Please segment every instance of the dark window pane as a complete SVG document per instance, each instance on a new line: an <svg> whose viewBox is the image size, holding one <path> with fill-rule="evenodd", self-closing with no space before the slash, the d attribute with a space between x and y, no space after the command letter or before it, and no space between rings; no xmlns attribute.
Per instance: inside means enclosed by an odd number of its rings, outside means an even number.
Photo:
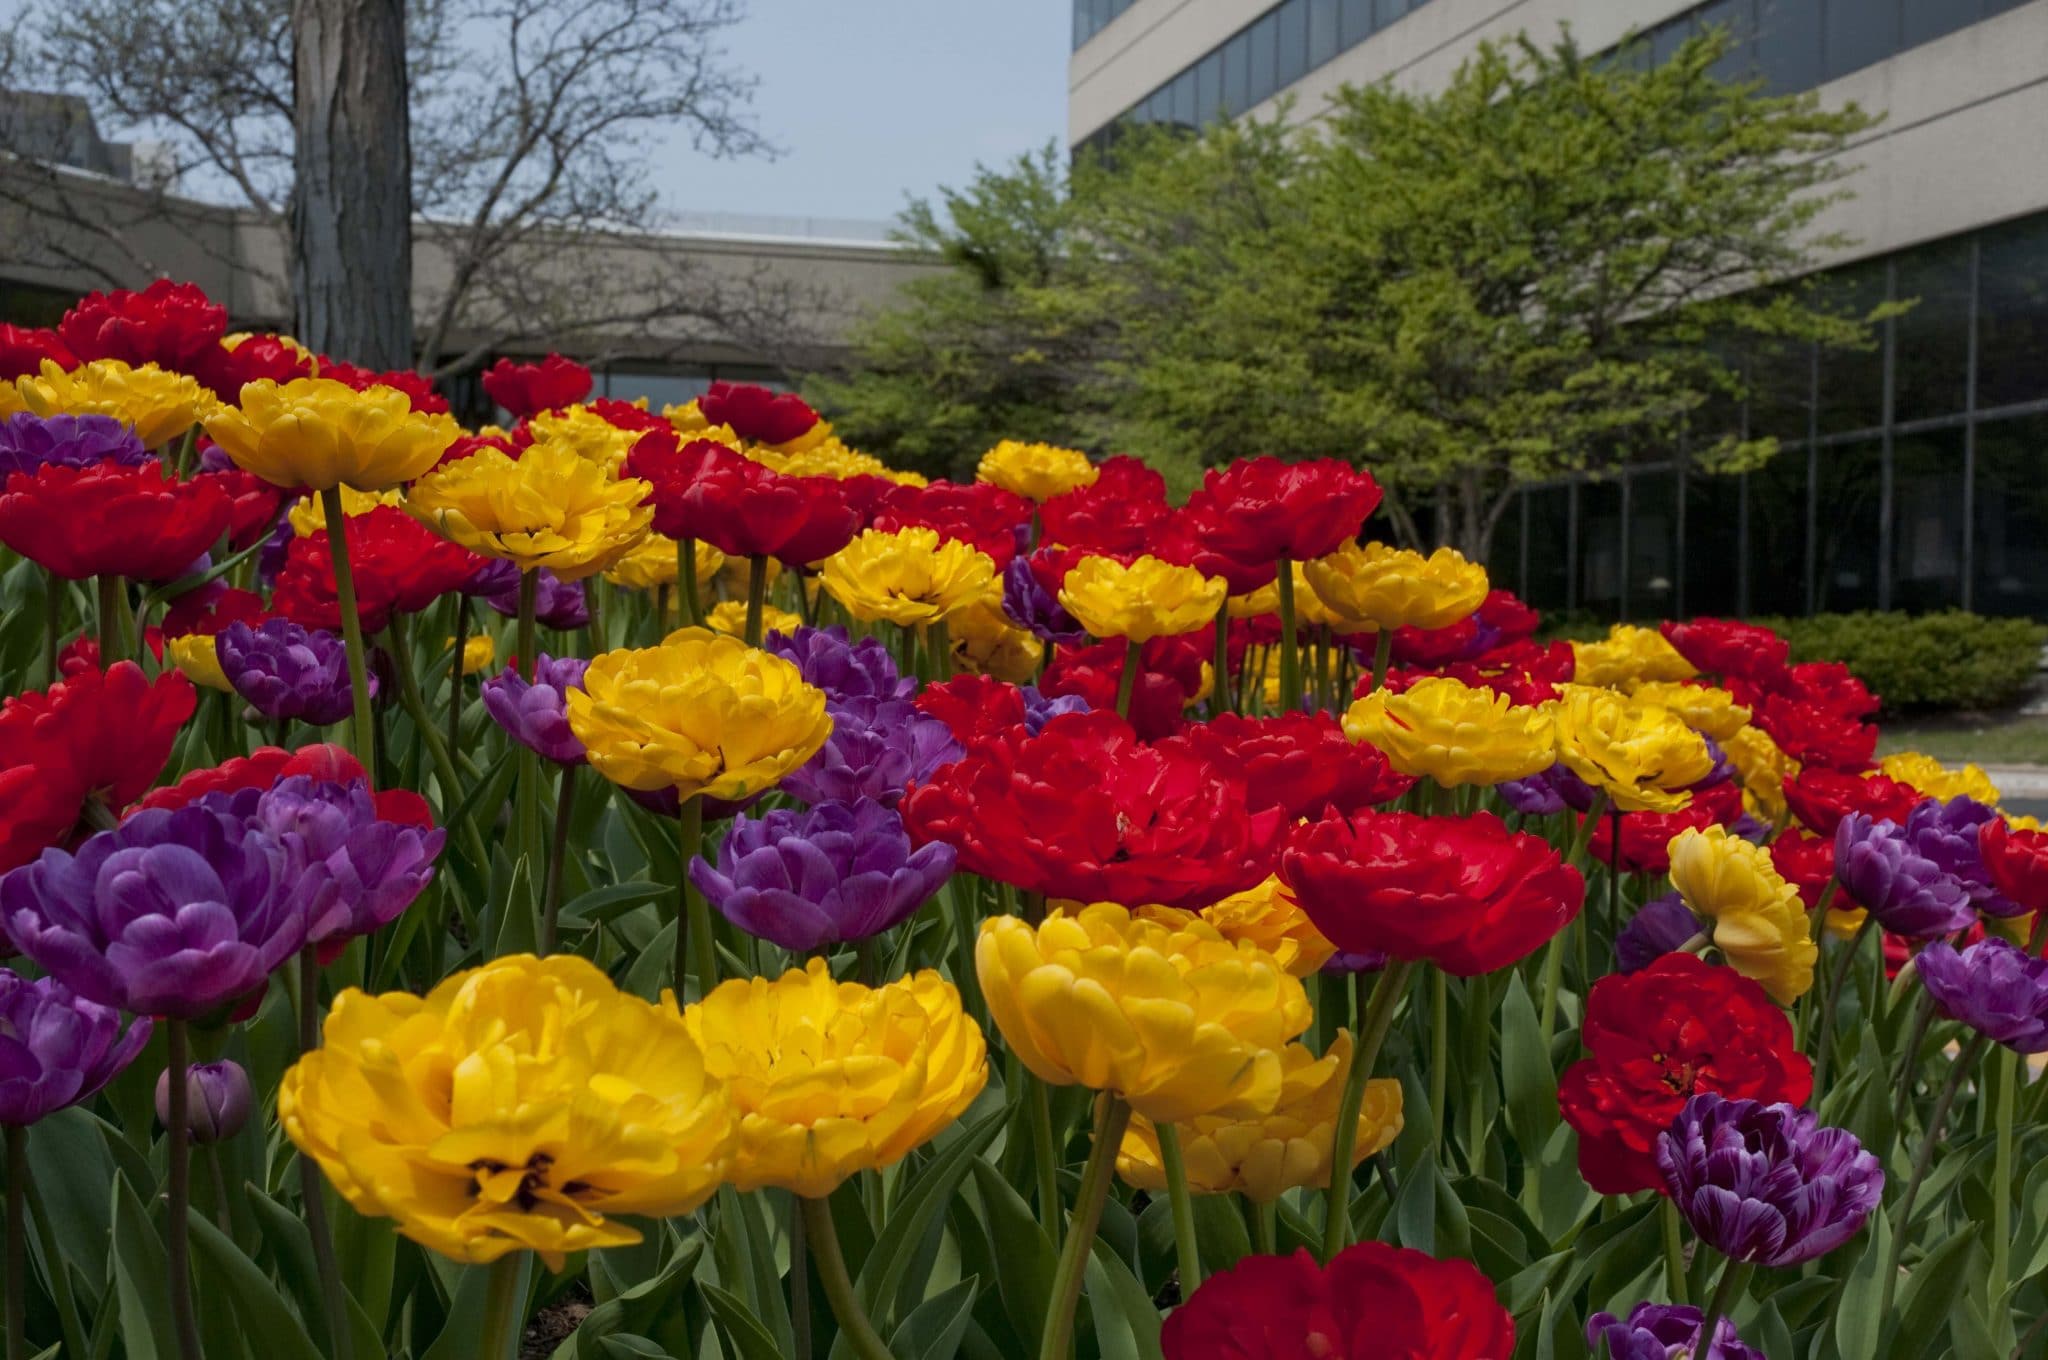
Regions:
<svg viewBox="0 0 2048 1360"><path fill-rule="evenodd" d="M1759 0L1758 64L1768 90L1777 94L1810 89L1821 81L1821 0Z"/></svg>
<svg viewBox="0 0 2048 1360"><path fill-rule="evenodd" d="M1156 123L1167 123L1173 119L1173 88L1170 83L1154 93L1148 101L1148 121Z"/></svg>
<svg viewBox="0 0 2048 1360"><path fill-rule="evenodd" d="M1648 36L1652 65L1660 65L1671 58L1682 44L1692 35L1689 23L1682 17L1677 20L1663 23L1650 30Z"/></svg>
<svg viewBox="0 0 2048 1360"><path fill-rule="evenodd" d="M1196 92L1194 74L1192 70L1181 73L1171 85L1171 121L1181 126L1191 128L1196 125Z"/></svg>
<svg viewBox="0 0 2048 1360"><path fill-rule="evenodd" d="M2011 9L2018 8L2029 0L1983 0L1986 17Z"/></svg>
<svg viewBox="0 0 2048 1360"><path fill-rule="evenodd" d="M1677 475L1673 470L1633 471L1629 479L1629 566L1627 588L1627 617L1637 620L1671 617L1675 609L1677 562Z"/></svg>
<svg viewBox="0 0 2048 1360"><path fill-rule="evenodd" d="M1903 22L1902 45L1908 47L1937 38L1975 22L1979 16L1977 0L1903 0Z"/></svg>
<svg viewBox="0 0 2048 1360"><path fill-rule="evenodd" d="M1249 108L1269 98L1276 90L1276 52L1277 15L1269 13L1247 30L1249 45Z"/></svg>
<svg viewBox="0 0 2048 1360"><path fill-rule="evenodd" d="M1964 431L1959 428L1896 438L1893 450L1892 608L1920 612L1961 606L1963 559Z"/></svg>
<svg viewBox="0 0 2048 1360"><path fill-rule="evenodd" d="M1899 12L1896 0L1873 3L1869 0L1826 0L1823 79L1834 79L1885 59L1897 52L1899 45Z"/></svg>
<svg viewBox="0 0 2048 1360"><path fill-rule="evenodd" d="M1747 543L1748 609L1753 614L1799 615L1806 612L1805 572L1808 458L1804 448L1786 448L1747 478ZM1688 607L1702 613L1701 606L1688 601Z"/></svg>
<svg viewBox="0 0 2048 1360"><path fill-rule="evenodd" d="M1802 440L1808 436L1812 405L1812 347L1804 344L1768 343L1760 346L1751 359L1749 428L1752 436L1770 435L1785 440Z"/></svg>
<svg viewBox="0 0 2048 1360"><path fill-rule="evenodd" d="M1205 126L1216 120L1221 107L1222 57L1221 52L1213 52L1196 66L1196 122Z"/></svg>
<svg viewBox="0 0 2048 1360"><path fill-rule="evenodd" d="M1570 570L1570 487L1559 485L1529 491L1529 538L1527 554L1528 567L1526 601L1540 609L1561 610L1567 607Z"/></svg>
<svg viewBox="0 0 2048 1360"><path fill-rule="evenodd" d="M1982 424L1977 427L1973 609L1982 614L2048 616L2048 474L2048 417L2034 416Z"/></svg>
<svg viewBox="0 0 2048 1360"><path fill-rule="evenodd" d="M1883 422L1884 359L1879 326L1879 341L1866 349L1825 348L1820 351L1817 394L1819 431L1823 434L1872 429ZM1818 304L1848 315L1863 315L1885 302L1887 285L1885 265L1882 261L1837 271L1823 278L1814 298Z"/></svg>
<svg viewBox="0 0 2048 1360"><path fill-rule="evenodd" d="M1751 78L1756 72L1755 47L1755 0L1717 0L1694 13L1695 32L1704 33L1711 29L1725 30L1729 46L1710 70L1716 78L1730 82Z"/></svg>
<svg viewBox="0 0 2048 1360"><path fill-rule="evenodd" d="M1894 294L1900 300L1919 299L1911 309L1894 320L1894 420L1903 422L1961 412L1966 404L1968 355L1971 243L1966 237L1907 251L1895 257Z"/></svg>
<svg viewBox="0 0 2048 1360"><path fill-rule="evenodd" d="M1244 112L1250 107L1248 71L1248 40L1245 34L1240 34L1228 41L1222 51L1222 106L1225 113L1232 115Z"/></svg>
<svg viewBox="0 0 2048 1360"><path fill-rule="evenodd" d="M1517 493L1509 501L1498 522L1484 559L1491 583L1498 588L1505 588L1524 596L1522 571L1523 521L1523 496Z"/></svg>
<svg viewBox="0 0 2048 1360"><path fill-rule="evenodd" d="M1683 614L1731 617L1740 611L1739 588L1740 477L1688 472L1685 490L1686 545L1683 561Z"/></svg>
<svg viewBox="0 0 2048 1360"><path fill-rule="evenodd" d="M1374 31L1374 0L1341 0L1340 43L1346 48L1361 42Z"/></svg>
<svg viewBox="0 0 2048 1360"><path fill-rule="evenodd" d="M1623 561L1621 485L1618 480L1581 483L1579 490L1579 563L1577 608L1592 612L1602 619L1619 618L1623 587Z"/></svg>
<svg viewBox="0 0 2048 1360"><path fill-rule="evenodd" d="M1340 50L1339 25L1340 0L1311 0L1308 23L1308 67L1312 70L1334 58Z"/></svg>
<svg viewBox="0 0 2048 1360"><path fill-rule="evenodd" d="M1308 0L1287 0L1277 12L1278 88L1284 89L1300 79L1307 71Z"/></svg>
<svg viewBox="0 0 2048 1360"><path fill-rule="evenodd" d="M2041 361L2048 349L2048 215L2039 215L1984 231L1980 238L1978 407L1985 408L2048 396L2048 365Z"/></svg>
<svg viewBox="0 0 2048 1360"><path fill-rule="evenodd" d="M1409 0L1376 0L1376 11L1375 28L1383 28L1399 19L1416 6Z"/></svg>
<svg viewBox="0 0 2048 1360"><path fill-rule="evenodd" d="M1878 576L1882 474L1881 442L1870 440L1848 445L1822 448L1818 454L1815 490L1815 612L1838 612L1879 607Z"/></svg>

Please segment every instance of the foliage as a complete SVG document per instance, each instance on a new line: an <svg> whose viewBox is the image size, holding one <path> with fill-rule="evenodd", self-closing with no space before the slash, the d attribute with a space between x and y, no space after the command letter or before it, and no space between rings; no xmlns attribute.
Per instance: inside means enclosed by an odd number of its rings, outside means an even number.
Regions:
<svg viewBox="0 0 2048 1360"><path fill-rule="evenodd" d="M1985 617L1957 609L1919 616L1869 611L1817 615L1809 618L1762 620L1790 640L1793 661L1839 660L1883 699L1887 712L1930 710L1993 710L2016 702L2039 675L2048 628L2029 619Z"/></svg>

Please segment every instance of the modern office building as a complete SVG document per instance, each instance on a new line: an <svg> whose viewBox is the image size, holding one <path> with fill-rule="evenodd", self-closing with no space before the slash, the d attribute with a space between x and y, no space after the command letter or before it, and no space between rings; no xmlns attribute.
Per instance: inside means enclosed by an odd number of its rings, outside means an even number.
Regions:
<svg viewBox="0 0 2048 1360"><path fill-rule="evenodd" d="M1311 118L1339 85L1385 80L1420 92L1440 88L1480 41L1523 33L1549 41L1567 24L1584 50L1617 49L1634 36L1633 60L1657 61L1702 24L1727 25L1739 40L1726 65L1777 92L1816 90L1828 105L1852 101L1886 117L1851 149L1854 199L1832 210L1822 226L1857 237L1857 246L1825 260L1826 285L1858 303L1917 298L1868 352L1785 351L1758 368L1750 402L1726 418L1781 440L1782 452L1762 470L1734 478L1687 471L1683 448L1644 450L1624 475L1529 488L1506 518L1491 554L1494 574L1541 606L1612 617L1968 607L1984 613L2048 616L2048 136L2048 0L1283 0L1075 0L1068 131L1075 148L1102 143L1122 121L1194 126L1241 111L1264 116L1291 95L1293 118Z"/></svg>

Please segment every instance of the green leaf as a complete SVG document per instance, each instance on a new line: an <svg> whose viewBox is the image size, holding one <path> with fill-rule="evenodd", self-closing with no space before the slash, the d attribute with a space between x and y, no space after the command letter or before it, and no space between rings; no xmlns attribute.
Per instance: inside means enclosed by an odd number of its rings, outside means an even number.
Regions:
<svg viewBox="0 0 2048 1360"><path fill-rule="evenodd" d="M313 1343L299 1319L262 1271L228 1238L202 1216L194 1214L187 1219L196 1263L203 1262L219 1276L246 1336L261 1337L267 1360L322 1360L322 1352Z"/></svg>
<svg viewBox="0 0 2048 1360"><path fill-rule="evenodd" d="M159 1345L171 1344L175 1334L168 1297L167 1270L163 1243L133 1189L124 1178L115 1179L112 1192L111 1261L122 1334L128 1360L157 1360L167 1354Z"/></svg>
<svg viewBox="0 0 2048 1360"><path fill-rule="evenodd" d="M1560 1121L1556 1079L1551 1067L1548 1047L1542 1037L1537 1010L1519 973L1512 974L1501 1011L1501 1065L1506 1094L1506 1119L1516 1142L1526 1156L1544 1148Z"/></svg>
<svg viewBox="0 0 2048 1360"><path fill-rule="evenodd" d="M1968 1278L1964 1265L1976 1243L1977 1231L1973 1225L1962 1230L1918 1260L1899 1292L1896 1323L1886 1355L1902 1360L1929 1354L1942 1331L1950 1308L1950 1294L1960 1280Z"/></svg>
<svg viewBox="0 0 2048 1360"><path fill-rule="evenodd" d="M918 1305L889 1338L889 1351L900 1360L952 1360L957 1355L971 1317L974 1303L979 1290L979 1277L969 1277Z"/></svg>
<svg viewBox="0 0 2048 1360"><path fill-rule="evenodd" d="M695 1272L704 1250L703 1237L692 1237L672 1256L666 1266L654 1274L597 1304L555 1351L551 1360L587 1360L589 1349L607 1337L651 1331L665 1308L681 1303L677 1296ZM603 1266L595 1252L591 1259L593 1277Z"/></svg>
<svg viewBox="0 0 2048 1360"><path fill-rule="evenodd" d="M971 1165L977 1192L984 1209L983 1221L1001 1265L994 1278L1005 1311L1019 1337L1034 1338L1043 1333L1058 1259L1054 1247L1024 1201L988 1162L976 1159Z"/></svg>
<svg viewBox="0 0 2048 1360"><path fill-rule="evenodd" d="M675 889L669 885L643 881L616 883L592 889L565 903L561 909L558 922L564 929L585 929L610 921L640 905L657 899L674 897Z"/></svg>
<svg viewBox="0 0 2048 1360"><path fill-rule="evenodd" d="M1437 1177L1433 1163L1426 1163L1410 1171L1402 1186L1395 1210L1395 1244L1434 1254L1436 1250Z"/></svg>
<svg viewBox="0 0 2048 1360"><path fill-rule="evenodd" d="M470 1265L460 1270L443 1325L431 1345L421 1356L421 1360L476 1360L475 1342L483 1330L492 1266ZM534 1259L529 1251L521 1254L521 1286L517 1295L521 1302L521 1316L527 1316L535 1268Z"/></svg>
<svg viewBox="0 0 2048 1360"><path fill-rule="evenodd" d="M1961 1360L1975 1360L1979 1357L1997 1360L2001 1353L1980 1310L1967 1289L1956 1289L1948 1318L1950 1334L1954 1343L1954 1354Z"/></svg>
<svg viewBox="0 0 2048 1360"><path fill-rule="evenodd" d="M1836 1312L1834 1334L1840 1360L1874 1360L1889 1320L1881 1312L1883 1273L1890 1252L1892 1237L1887 1214L1881 1206L1871 1214L1863 1252L1846 1278L1839 1307Z"/></svg>
<svg viewBox="0 0 2048 1360"><path fill-rule="evenodd" d="M896 1298L916 1249L969 1172L1003 1126L1005 1111L998 1107L967 1129L918 1173L861 1265L856 1285L861 1301L879 1327L883 1318L895 1315Z"/></svg>
<svg viewBox="0 0 2048 1360"><path fill-rule="evenodd" d="M786 1352L779 1348L775 1339L753 1315L737 1295L714 1284L700 1281L699 1288L706 1299L722 1331L732 1342L742 1360L785 1360Z"/></svg>

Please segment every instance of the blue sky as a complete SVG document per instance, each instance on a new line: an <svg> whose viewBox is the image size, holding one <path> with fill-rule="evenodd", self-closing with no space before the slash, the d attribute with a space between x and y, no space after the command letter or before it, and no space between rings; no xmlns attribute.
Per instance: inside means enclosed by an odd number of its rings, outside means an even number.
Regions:
<svg viewBox="0 0 2048 1360"><path fill-rule="evenodd" d="M929 196L941 185L964 183L977 162L995 164L1064 136L1070 0L752 0L748 18L725 35L732 60L760 78L753 105L758 128L785 153L775 160L718 161L696 153L681 139L662 156L658 183L666 203L675 209L890 219L909 196Z"/></svg>

